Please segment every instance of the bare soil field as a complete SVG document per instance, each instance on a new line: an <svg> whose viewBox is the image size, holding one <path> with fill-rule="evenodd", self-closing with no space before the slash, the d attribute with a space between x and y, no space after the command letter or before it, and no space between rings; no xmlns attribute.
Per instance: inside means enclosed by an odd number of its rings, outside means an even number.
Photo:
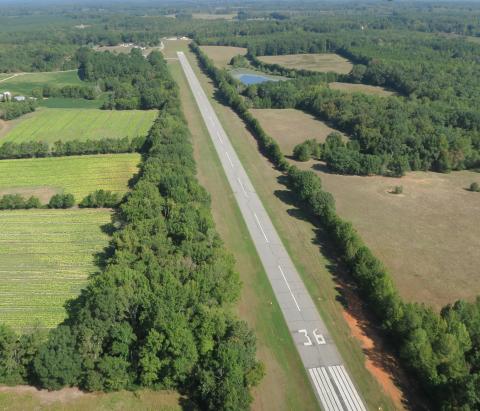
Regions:
<svg viewBox="0 0 480 411"><path fill-rule="evenodd" d="M193 19L215 20L219 19L226 20L232 20L237 17L237 13L222 14L206 13L193 13L192 16Z"/></svg>
<svg viewBox="0 0 480 411"><path fill-rule="evenodd" d="M201 48L214 62L217 67L224 68L229 65L230 62L233 57L240 54L245 55L247 51L245 48L224 46L201 46Z"/></svg>
<svg viewBox="0 0 480 411"><path fill-rule="evenodd" d="M258 119L266 132L277 140L284 154L291 155L294 147L298 144L303 142L307 139L315 139L320 142L325 141L326 137L331 133L338 130L333 129L323 122L316 119L315 117L300 110L292 109L250 109L251 113Z"/></svg>
<svg viewBox="0 0 480 411"><path fill-rule="evenodd" d="M389 90L382 87L362 84L358 84L337 82L333 82L328 84L331 89L352 93L359 92L367 94L372 95L383 97L386 97L398 94L393 91Z"/></svg>
<svg viewBox="0 0 480 411"><path fill-rule="evenodd" d="M271 56L259 56L259 59L264 62L272 64L277 64L288 68L297 69L303 69L321 72L334 72L342 74L348 74L351 70L353 66L350 61L336 54L330 53L326 53L322 54L295 54Z"/></svg>

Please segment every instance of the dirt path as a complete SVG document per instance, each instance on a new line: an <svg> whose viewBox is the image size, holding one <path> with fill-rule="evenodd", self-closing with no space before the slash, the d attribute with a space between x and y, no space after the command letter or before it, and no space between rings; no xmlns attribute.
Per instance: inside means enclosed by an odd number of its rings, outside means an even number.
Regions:
<svg viewBox="0 0 480 411"><path fill-rule="evenodd" d="M77 388L66 388L56 391L40 390L34 387L30 386L25 386L21 385L12 387L6 386L0 386L0 393L9 393L21 395L29 394L33 396L39 400L42 405L47 405L52 404L58 402L62 403L66 403L84 396L92 396L95 394L87 394L81 391Z"/></svg>

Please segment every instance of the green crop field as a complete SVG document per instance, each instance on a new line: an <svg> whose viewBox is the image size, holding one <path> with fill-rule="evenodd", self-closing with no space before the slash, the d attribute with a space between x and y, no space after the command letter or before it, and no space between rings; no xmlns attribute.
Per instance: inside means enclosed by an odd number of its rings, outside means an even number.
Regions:
<svg viewBox="0 0 480 411"><path fill-rule="evenodd" d="M60 322L65 316L63 305L66 300L77 295L86 282L88 276L96 271L95 254L101 252L108 242L108 236L100 228L111 221L111 213L106 210L47 210L25 210L7 211L0 213L0 298L0 317L3 322L19 330L25 329L40 321L42 327L52 327Z"/></svg>
<svg viewBox="0 0 480 411"><path fill-rule="evenodd" d="M16 73L14 77L12 73L2 78L13 77L9 79L0 82L0 92L5 91L9 91L16 94L23 94L30 95L33 89L42 87L46 85L53 85L57 87L61 87L67 85L77 85L84 84L78 76L77 70L69 70L71 71L55 72L27 73Z"/></svg>
<svg viewBox="0 0 480 411"><path fill-rule="evenodd" d="M66 141L76 139L82 140L91 139L132 137L143 136L147 134L157 114L157 110L145 111L136 110L122 111L115 111L92 109L54 109L44 108L25 116L22 120L17 122L1 141L19 142L30 141L43 141L52 143L58 140Z"/></svg>
<svg viewBox="0 0 480 411"><path fill-rule="evenodd" d="M59 192L73 193L77 201L96 189L104 189L124 194L128 189L127 185L128 181L137 171L137 166L140 161L140 155L133 153L126 154L79 156L32 159L6 160L0 161L0 194L20 192L25 195L29 195L29 190L36 194L40 189L52 193Z"/></svg>

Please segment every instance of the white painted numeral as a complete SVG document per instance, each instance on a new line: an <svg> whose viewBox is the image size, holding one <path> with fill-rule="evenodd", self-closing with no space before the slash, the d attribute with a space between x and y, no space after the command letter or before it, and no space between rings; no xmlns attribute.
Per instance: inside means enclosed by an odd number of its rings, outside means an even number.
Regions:
<svg viewBox="0 0 480 411"><path fill-rule="evenodd" d="M318 333L318 329L315 329L313 332L313 334L316 340L317 344L322 345L326 344L326 342L324 336L322 334Z"/></svg>
<svg viewBox="0 0 480 411"><path fill-rule="evenodd" d="M307 341L302 344L305 346L309 346L313 345L313 344L310 338L306 329L302 329L298 331L299 333L303 334Z"/></svg>

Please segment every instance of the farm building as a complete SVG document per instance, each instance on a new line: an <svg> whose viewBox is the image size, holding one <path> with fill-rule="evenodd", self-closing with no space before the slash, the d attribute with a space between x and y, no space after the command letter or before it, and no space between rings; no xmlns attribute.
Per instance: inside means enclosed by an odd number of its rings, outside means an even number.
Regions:
<svg viewBox="0 0 480 411"><path fill-rule="evenodd" d="M26 100L26 97L24 96L16 96L12 99L14 99L14 101L18 102L22 102Z"/></svg>

